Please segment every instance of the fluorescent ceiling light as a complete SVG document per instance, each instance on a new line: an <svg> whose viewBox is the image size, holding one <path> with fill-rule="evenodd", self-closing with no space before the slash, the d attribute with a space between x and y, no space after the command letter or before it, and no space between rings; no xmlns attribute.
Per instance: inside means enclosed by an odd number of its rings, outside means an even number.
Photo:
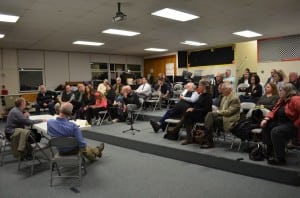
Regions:
<svg viewBox="0 0 300 198"><path fill-rule="evenodd" d="M16 16L10 15L0 14L0 20L1 22L5 22L16 23L18 21L19 17L20 16Z"/></svg>
<svg viewBox="0 0 300 198"><path fill-rule="evenodd" d="M150 51L160 52L169 51L167 49L155 48L147 48L143 50Z"/></svg>
<svg viewBox="0 0 300 198"><path fill-rule="evenodd" d="M125 30L113 29L108 29L101 32L104 33L117 35L126 36L135 36L141 33L137 32L129 31Z"/></svg>
<svg viewBox="0 0 300 198"><path fill-rule="evenodd" d="M98 46L104 45L104 43L97 42L83 41L74 41L73 44L83 45Z"/></svg>
<svg viewBox="0 0 300 198"><path fill-rule="evenodd" d="M168 8L164 8L164 9L156 11L157 12L150 13L153 15L162 17L183 22L191 20L192 20L200 17L198 16L183 12Z"/></svg>
<svg viewBox="0 0 300 198"><path fill-rule="evenodd" d="M0 34L0 38L4 38L5 36L5 34Z"/></svg>
<svg viewBox="0 0 300 198"><path fill-rule="evenodd" d="M203 43L199 42L186 40L186 41L180 43L183 44L195 46L200 46L207 45L207 43Z"/></svg>
<svg viewBox="0 0 300 198"><path fill-rule="evenodd" d="M262 36L262 34L254 32L249 30L244 30L246 31L234 32L233 34L240 36L249 38L254 37Z"/></svg>

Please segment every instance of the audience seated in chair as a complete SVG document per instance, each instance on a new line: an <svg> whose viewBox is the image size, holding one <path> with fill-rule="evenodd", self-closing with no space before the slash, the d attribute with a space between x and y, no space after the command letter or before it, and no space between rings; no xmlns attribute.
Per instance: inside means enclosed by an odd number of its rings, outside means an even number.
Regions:
<svg viewBox="0 0 300 198"><path fill-rule="evenodd" d="M88 105L86 112L86 118L89 123L93 125L92 120L94 117L96 120L99 119L99 112L102 111L107 110L107 105L108 105L106 97L100 92L97 92L93 95L95 95L95 103L93 104Z"/></svg>
<svg viewBox="0 0 300 198"><path fill-rule="evenodd" d="M76 118L77 117L79 117L79 113L78 112L80 108L81 108L84 103L84 100L85 88L84 84L80 83L77 86L78 89L74 92L74 98L71 102L73 106L73 115L74 113ZM77 115L78 113L78 116Z"/></svg>
<svg viewBox="0 0 300 198"><path fill-rule="evenodd" d="M217 111L212 112L208 112L208 113L205 119L205 135L202 141L203 143L200 148L209 148L214 147L213 136L214 131L218 128L222 128L223 129L225 133L229 133L231 129L239 119L240 117L240 102L238 98L234 95L232 91L233 89L233 84L224 82L221 87L223 96L221 102L220 101L220 106Z"/></svg>
<svg viewBox="0 0 300 198"><path fill-rule="evenodd" d="M298 137L298 141L300 138L300 96L297 96L297 91L294 85L287 83L282 86L279 95L280 95L280 99L274 108L267 115L261 123L263 137L263 141L267 146L266 154L268 157L268 163L274 165L283 165L286 163L285 156L285 152L286 142L291 139Z"/></svg>
<svg viewBox="0 0 300 198"><path fill-rule="evenodd" d="M223 82L228 82L234 85L235 83L235 77L231 75L231 69L226 69L224 79L223 77Z"/></svg>
<svg viewBox="0 0 300 198"><path fill-rule="evenodd" d="M106 79L104 79L102 84L101 82L98 86L97 91L102 93L104 96L106 93L106 88L107 84L109 84L108 80Z"/></svg>
<svg viewBox="0 0 300 198"><path fill-rule="evenodd" d="M91 85L87 85L86 87L85 85L85 91L83 97L83 101L82 105L77 112L77 113L76 117L82 119L86 119L87 111L90 105L94 105L96 101L94 93Z"/></svg>
<svg viewBox="0 0 300 198"><path fill-rule="evenodd" d="M39 90L40 90L37 96L37 102L35 106L36 112L39 116L40 113L40 109L43 108L48 108L50 114L53 115L55 114L54 106L57 98L57 96L55 92L47 90L45 85L40 85Z"/></svg>
<svg viewBox="0 0 300 198"><path fill-rule="evenodd" d="M262 86L260 84L260 79L258 75L252 75L250 79L250 85L247 89L246 87L246 94L244 95L240 95L240 101L243 102L250 102L257 103L257 102L262 95Z"/></svg>
<svg viewBox="0 0 300 198"><path fill-rule="evenodd" d="M145 77L142 78L142 83L135 91L136 94L140 97L144 99L146 99L150 97L152 92L151 87L151 85L150 85Z"/></svg>
<svg viewBox="0 0 300 198"><path fill-rule="evenodd" d="M154 132L158 132L160 128L161 129L164 131L167 125L165 121L166 119L175 117L177 118L181 118L184 113L188 108L193 107L194 103L198 100L199 94L195 91L195 87L194 83L191 82L186 84L186 88L182 93L179 98L180 98L180 102L176 103L174 108L167 110L167 111L159 121L160 122L156 122L152 120L151 119L150 123L154 131Z"/></svg>
<svg viewBox="0 0 300 198"><path fill-rule="evenodd" d="M161 93L161 97L162 99L166 99L169 98L170 90L170 89L166 83L165 84L163 79L158 79L157 82L158 83L154 85L154 91L158 93Z"/></svg>
<svg viewBox="0 0 300 198"><path fill-rule="evenodd" d="M122 95L121 94L121 93L123 85L121 81L121 79L122 78L118 77L116 79L116 84L114 84L112 88L114 89L116 96Z"/></svg>
<svg viewBox="0 0 300 198"><path fill-rule="evenodd" d="M243 74L243 75L239 80L237 85L243 84L247 84L249 85L251 81L251 79L250 70L247 68L246 68ZM240 92L246 92L246 88L241 88L237 91Z"/></svg>
<svg viewBox="0 0 300 198"><path fill-rule="evenodd" d="M300 90L300 79L297 72L290 72L289 75L289 83L293 84L296 88L299 94Z"/></svg>
<svg viewBox="0 0 300 198"><path fill-rule="evenodd" d="M21 98L17 98L15 102L15 107L11 109L9 113L8 112L7 122L5 128L5 135L8 141L9 140L10 141L11 140L11 136L15 133L15 130L20 128L24 130L25 126L30 126L47 120L40 119L42 120L30 120L29 117L29 113L25 111L26 106L26 102L24 98L20 97ZM22 147L25 147L27 138L21 138L25 141L23 141L24 146ZM21 130L21 133L26 132ZM28 136L26 135L22 136L23 137Z"/></svg>
<svg viewBox="0 0 300 198"><path fill-rule="evenodd" d="M72 110L73 106L71 103L67 102L63 104L62 103L59 116L55 119L48 120L47 125L47 133L48 133L50 137L54 138L55 137L74 137L79 143L79 148L58 148L59 152L63 155L70 155L76 153L78 153L80 149L85 157L89 160L91 161L95 161L98 156L99 159L102 155L102 152L104 148L104 144L102 143L98 146L94 148L95 147L92 147L88 146L79 128L75 123L71 122L68 120L72 114Z"/></svg>
<svg viewBox="0 0 300 198"><path fill-rule="evenodd" d="M207 113L212 111L212 97L210 93L209 94L210 89L210 85L208 81L200 80L199 84L198 85L197 92L199 93L199 97L198 99L193 106L193 107L188 108L181 119L180 124L179 122L173 130L173 133L178 133L183 123L184 127L185 125L187 135L185 140L180 143L183 145L189 144L193 142L192 135L192 130L195 123L199 122L203 123L206 115L207 115Z"/></svg>
<svg viewBox="0 0 300 198"><path fill-rule="evenodd" d="M64 88L64 90L62 92L61 96L58 96L58 102L60 103L69 102L73 101L75 96L74 95L74 94L71 89L70 85L66 85Z"/></svg>
<svg viewBox="0 0 300 198"><path fill-rule="evenodd" d="M133 91L132 91L131 87L127 85L128 86L124 86L122 91L123 95L123 102L124 100L123 108L123 112L127 112L128 116L129 120L130 119L132 115L132 111L136 110L141 106L139 98L137 94Z"/></svg>
<svg viewBox="0 0 300 198"><path fill-rule="evenodd" d="M265 108L269 109L270 111L274 107L277 102L279 98L277 87L274 83L267 83L265 86L265 94L262 96L260 98L257 103L257 105L261 106L261 105Z"/></svg>

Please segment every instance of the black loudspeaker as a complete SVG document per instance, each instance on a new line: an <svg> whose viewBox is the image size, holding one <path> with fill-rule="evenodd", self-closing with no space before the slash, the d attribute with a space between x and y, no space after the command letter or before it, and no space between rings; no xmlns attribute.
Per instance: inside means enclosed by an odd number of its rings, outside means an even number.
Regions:
<svg viewBox="0 0 300 198"><path fill-rule="evenodd" d="M187 68L188 60L187 61L188 55L187 51L178 51L178 68Z"/></svg>

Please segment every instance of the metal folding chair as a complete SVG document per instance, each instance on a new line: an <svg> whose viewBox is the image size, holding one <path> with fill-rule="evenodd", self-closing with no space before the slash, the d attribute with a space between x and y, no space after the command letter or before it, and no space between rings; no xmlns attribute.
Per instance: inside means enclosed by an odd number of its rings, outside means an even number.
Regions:
<svg viewBox="0 0 300 198"><path fill-rule="evenodd" d="M79 185L81 184L82 174L82 170L83 168L85 174L86 174L85 161L79 148L79 146L78 142L75 138L71 137L58 137L50 139L49 144L52 156L50 160L50 172L51 170L50 186L54 185L53 184L53 178L77 178L79 181ZM70 168L77 167L78 169L78 174L76 175L66 175L62 176L61 173L61 169L59 169L63 167ZM74 149L78 148L78 152L74 152L74 154L66 155L62 155L58 150L54 151L53 147L58 148L74 148ZM58 175L54 177L53 173L56 168Z"/></svg>
<svg viewBox="0 0 300 198"><path fill-rule="evenodd" d="M11 147L10 146L11 143L7 140L5 135L4 132L0 131L0 166L3 166L5 162L5 159L4 159L7 154L7 147Z"/></svg>
<svg viewBox="0 0 300 198"><path fill-rule="evenodd" d="M24 156L20 154L19 157L18 166L18 170L21 170L21 166L23 162L30 161L31 175L33 175L34 169L35 164L36 166L36 162L40 162L38 163L41 164L41 159L43 159L49 162L49 156L46 152L47 149L49 149L48 138L46 142L36 142L35 139L32 134L29 134L28 138L29 138L31 142L34 142L28 146L32 149L31 150L30 153L32 157L32 159L27 159L25 158L23 159ZM42 155L39 155L40 154Z"/></svg>

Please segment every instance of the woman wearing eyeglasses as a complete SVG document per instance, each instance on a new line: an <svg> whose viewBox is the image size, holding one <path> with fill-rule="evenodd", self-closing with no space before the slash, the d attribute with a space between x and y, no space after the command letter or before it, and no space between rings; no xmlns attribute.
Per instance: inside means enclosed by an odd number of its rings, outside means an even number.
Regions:
<svg viewBox="0 0 300 198"><path fill-rule="evenodd" d="M282 85L279 94L280 98L278 102L272 110L261 122L261 127L263 127L263 140L267 147L268 163L274 165L283 165L286 163L285 156L285 146L287 141L298 136L298 141L300 138L300 96L297 96L297 91L295 87L291 83L287 83Z"/></svg>

